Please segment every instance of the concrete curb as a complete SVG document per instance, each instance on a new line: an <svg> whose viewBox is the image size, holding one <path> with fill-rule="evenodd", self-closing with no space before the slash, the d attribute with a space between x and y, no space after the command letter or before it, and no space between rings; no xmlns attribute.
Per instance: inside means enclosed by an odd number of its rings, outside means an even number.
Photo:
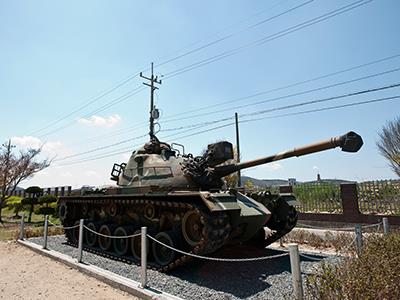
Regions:
<svg viewBox="0 0 400 300"><path fill-rule="evenodd" d="M41 246L25 240L19 240L16 242L40 254L48 257L78 270L107 284L115 288L119 289L142 299L172 300L183 300L182 298L148 287L144 289L141 288L139 282L132 280L111 272L92 265L82 263L78 263L76 259L52 250L43 249Z"/></svg>

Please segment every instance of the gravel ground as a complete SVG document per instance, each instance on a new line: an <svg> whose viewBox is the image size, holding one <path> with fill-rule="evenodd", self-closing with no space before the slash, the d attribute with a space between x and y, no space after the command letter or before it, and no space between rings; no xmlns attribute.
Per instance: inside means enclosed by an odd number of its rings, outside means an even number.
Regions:
<svg viewBox="0 0 400 300"><path fill-rule="evenodd" d="M186 299L221 299L225 300L232 299L290 299L292 291L289 256L253 262L239 262L232 263L195 260L166 274L151 270L148 271L148 282L149 286ZM140 267L138 266L112 260L84 251L84 262L97 266L134 280L140 281ZM219 257L248 257L249 252L254 256L262 256L273 255L282 253L281 251L270 249L261 250L242 246L238 246L233 249L225 249L215 255ZM48 238L48 248L76 258L78 249L65 244L64 236L54 236ZM320 260L311 260L301 257L301 268L304 281L306 274L312 273L323 257L312 256ZM43 238L30 238L31 242L42 244Z"/></svg>

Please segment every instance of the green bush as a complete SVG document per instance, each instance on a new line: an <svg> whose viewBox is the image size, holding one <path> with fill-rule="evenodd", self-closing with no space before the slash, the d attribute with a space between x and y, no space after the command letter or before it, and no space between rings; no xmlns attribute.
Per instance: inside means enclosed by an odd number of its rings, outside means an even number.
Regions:
<svg viewBox="0 0 400 300"><path fill-rule="evenodd" d="M44 195L40 197L39 196L38 203L42 205L44 204L48 204L52 203L57 202L57 197L53 195L48 194Z"/></svg>
<svg viewBox="0 0 400 300"><path fill-rule="evenodd" d="M45 215L55 215L56 211L57 201L57 197L53 195L47 194L42 196L38 199L38 202L41 206L36 209L35 212L36 214Z"/></svg>
<svg viewBox="0 0 400 300"><path fill-rule="evenodd" d="M22 199L21 197L13 196L8 199L7 198L7 202L6 206L15 213L15 216L18 216L18 213L23 210L24 206L21 201Z"/></svg>
<svg viewBox="0 0 400 300"><path fill-rule="evenodd" d="M27 206L31 205L35 205L38 204L38 198L30 197L25 197L27 198L23 198L21 201L22 204Z"/></svg>
<svg viewBox="0 0 400 300"><path fill-rule="evenodd" d="M43 189L37 186L30 186L32 187L28 187L25 191L25 192L30 194L34 194L34 197L36 197L42 194L43 193Z"/></svg>
<svg viewBox="0 0 400 300"><path fill-rule="evenodd" d="M35 211L36 214L41 215L54 215L55 213L55 208L51 207L38 207Z"/></svg>
<svg viewBox="0 0 400 300"><path fill-rule="evenodd" d="M400 265L400 234L393 233L387 236L369 236L364 245L363 250L359 256L355 257L344 258L335 264L324 263L319 271L314 275L310 275L307 280L307 298L312 299L400 299L400 273L398 269Z"/></svg>

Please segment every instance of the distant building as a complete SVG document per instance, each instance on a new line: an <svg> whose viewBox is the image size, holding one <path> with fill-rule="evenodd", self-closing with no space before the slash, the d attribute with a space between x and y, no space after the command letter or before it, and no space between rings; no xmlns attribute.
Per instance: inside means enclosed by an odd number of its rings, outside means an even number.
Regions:
<svg viewBox="0 0 400 300"><path fill-rule="evenodd" d="M289 178L288 181L289 185L292 186L296 185L296 178Z"/></svg>
<svg viewBox="0 0 400 300"><path fill-rule="evenodd" d="M321 181L321 177L319 173L317 173L317 182L320 183Z"/></svg>

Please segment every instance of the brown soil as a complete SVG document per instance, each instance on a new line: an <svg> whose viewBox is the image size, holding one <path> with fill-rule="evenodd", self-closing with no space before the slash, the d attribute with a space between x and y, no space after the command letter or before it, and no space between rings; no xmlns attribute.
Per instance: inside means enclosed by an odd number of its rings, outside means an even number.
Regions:
<svg viewBox="0 0 400 300"><path fill-rule="evenodd" d="M0 242L0 299L55 299L59 300L66 299L138 299L126 293L111 287L95 279L85 275L74 269L68 267L60 263L35 253L14 242Z"/></svg>

